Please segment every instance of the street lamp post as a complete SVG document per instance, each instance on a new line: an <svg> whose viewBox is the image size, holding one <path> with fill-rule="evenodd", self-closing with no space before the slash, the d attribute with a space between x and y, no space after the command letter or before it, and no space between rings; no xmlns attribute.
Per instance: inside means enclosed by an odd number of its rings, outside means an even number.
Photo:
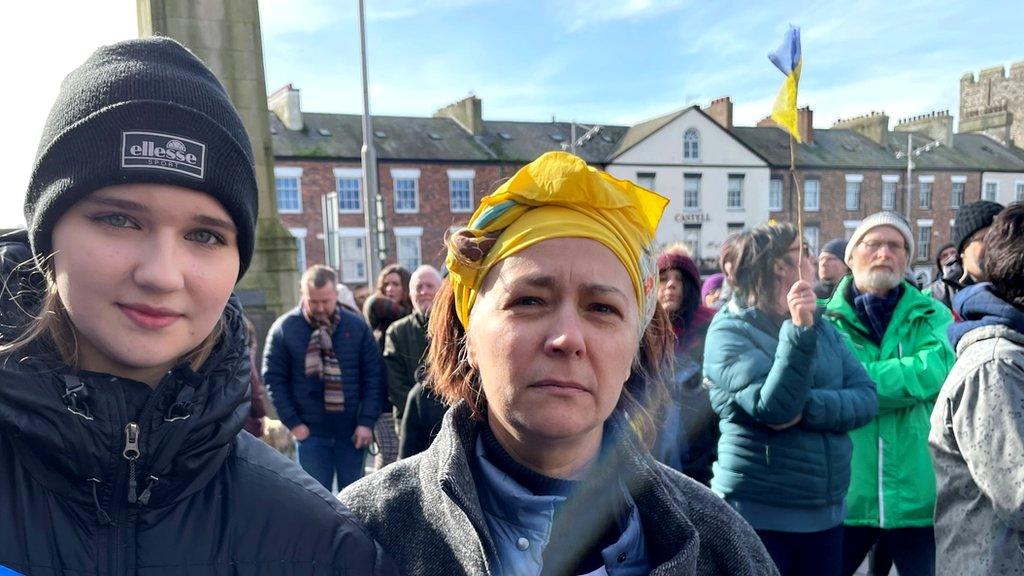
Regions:
<svg viewBox="0 0 1024 576"><path fill-rule="evenodd" d="M377 161L373 144L373 132L369 103L364 0L359 0L358 4L363 101L362 129L363 135L363 143L361 153L363 180L362 200L367 232L366 247L367 284L372 293L375 287L375 279L387 258L386 236L383 240L384 223L383 204L379 191L377 175Z"/></svg>
<svg viewBox="0 0 1024 576"><path fill-rule="evenodd" d="M898 159L906 158L907 162L905 192L904 215L909 225L911 220L912 176L912 172L914 167L913 156L920 156L940 146L942 141L936 140L917 148L913 148L912 139L912 134L907 132L907 146L906 151L897 151L895 155Z"/></svg>

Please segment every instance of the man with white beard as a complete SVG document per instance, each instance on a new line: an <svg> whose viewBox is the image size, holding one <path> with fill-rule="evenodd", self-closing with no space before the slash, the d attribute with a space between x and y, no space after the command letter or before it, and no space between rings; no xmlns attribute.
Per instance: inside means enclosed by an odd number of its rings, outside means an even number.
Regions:
<svg viewBox="0 0 1024 576"><path fill-rule="evenodd" d="M831 298L825 302L826 316L845 336L848 345L876 384L878 415L867 426L849 432L854 446L844 534L843 574L853 574L875 542L890 554L901 576L932 575L935 569L933 514L935 499L935 480L927 444L932 406L955 359L945 331L952 322L952 313L939 302L917 290L903 278L909 261L913 259L913 233L903 216L890 212L879 212L864 219L848 242L844 258L852 273L840 282Z"/></svg>

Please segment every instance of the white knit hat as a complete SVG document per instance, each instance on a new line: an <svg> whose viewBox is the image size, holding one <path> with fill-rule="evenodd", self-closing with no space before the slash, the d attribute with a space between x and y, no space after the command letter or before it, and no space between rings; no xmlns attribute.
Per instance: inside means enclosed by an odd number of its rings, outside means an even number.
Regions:
<svg viewBox="0 0 1024 576"><path fill-rule="evenodd" d="M908 249L908 264L913 258L915 245L911 228L903 216L897 213L889 211L882 211L871 215L862 220L849 240L845 252L845 261L849 265L853 251L867 233L878 226L889 226L899 231L904 238Z"/></svg>

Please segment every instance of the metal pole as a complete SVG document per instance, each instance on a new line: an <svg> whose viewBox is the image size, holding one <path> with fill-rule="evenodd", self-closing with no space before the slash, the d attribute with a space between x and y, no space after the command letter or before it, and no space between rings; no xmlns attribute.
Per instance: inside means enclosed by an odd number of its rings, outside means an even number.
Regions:
<svg viewBox="0 0 1024 576"><path fill-rule="evenodd" d="M373 144L373 133L369 102L364 0L358 0L360 45L363 98L363 110L362 121L363 143L361 151L363 182L362 198L367 236L365 245L366 249L367 284L372 293L375 287L376 277L382 267L382 260L386 255L386 245L383 250L378 250L377 225L378 220L377 207L379 192L377 176L377 161Z"/></svg>
<svg viewBox="0 0 1024 576"><path fill-rule="evenodd" d="M913 153L911 134L908 131L907 138L908 138L907 149L907 168L905 192L905 216L909 225L911 218L912 171L913 167L912 159Z"/></svg>

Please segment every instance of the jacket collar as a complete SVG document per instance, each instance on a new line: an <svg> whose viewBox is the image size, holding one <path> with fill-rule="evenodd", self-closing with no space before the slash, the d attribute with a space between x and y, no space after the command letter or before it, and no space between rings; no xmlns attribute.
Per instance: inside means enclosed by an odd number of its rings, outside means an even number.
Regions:
<svg viewBox="0 0 1024 576"><path fill-rule="evenodd" d="M905 325L919 317L934 313L932 297L924 295L911 284L904 280L903 285L903 293L893 312L889 327ZM850 294L853 275L847 275L840 282L831 298L825 301L825 314L842 322L866 335L867 331L857 316ZM891 330L887 330L882 340L885 343Z"/></svg>
<svg viewBox="0 0 1024 576"><path fill-rule="evenodd" d="M685 514L687 505L665 480L659 466L633 434L618 434L615 465L607 468L617 470L640 513L648 546L648 555L653 575L695 573L700 545L696 529ZM445 413L440 432L431 447L419 457L423 477L435 479L424 487L426 502L440 502L445 509L441 515L447 518L467 518L488 557L475 559L477 564L488 565L495 549L489 533L476 489L469 462L472 456L480 423L473 420L467 402L460 401ZM616 412L622 426L629 427L628 422ZM472 565L474 559L467 561L462 565Z"/></svg>
<svg viewBox="0 0 1024 576"><path fill-rule="evenodd" d="M110 375L74 372L50 354L39 353L38 349L24 357L0 357L0 435L7 436L37 480L71 499L92 501L91 482L98 482L104 494L114 502L126 501L128 492L113 495L113 485L123 483L128 462L124 457L126 425L133 419L138 424L141 453L135 463L139 494L150 484L149 504L155 505L182 498L201 488L219 468L243 424L249 403L249 358L245 345L245 328L238 300L232 295L224 314L225 334L198 375L184 364L170 371L150 396L136 419L124 387L138 385ZM8 297L0 299L0 315L11 318L10 307L19 305Z"/></svg>
<svg viewBox="0 0 1024 576"><path fill-rule="evenodd" d="M1008 331L1024 335L1024 311L1003 300L993 289L991 283L983 283L965 287L953 299L954 309L963 320L951 325L948 330L951 345L957 350L958 356L963 346L983 338L983 333L991 337L997 333L1001 335L1003 331L987 331L975 334L976 330L987 327L1004 326ZM965 342L969 333L971 341Z"/></svg>

